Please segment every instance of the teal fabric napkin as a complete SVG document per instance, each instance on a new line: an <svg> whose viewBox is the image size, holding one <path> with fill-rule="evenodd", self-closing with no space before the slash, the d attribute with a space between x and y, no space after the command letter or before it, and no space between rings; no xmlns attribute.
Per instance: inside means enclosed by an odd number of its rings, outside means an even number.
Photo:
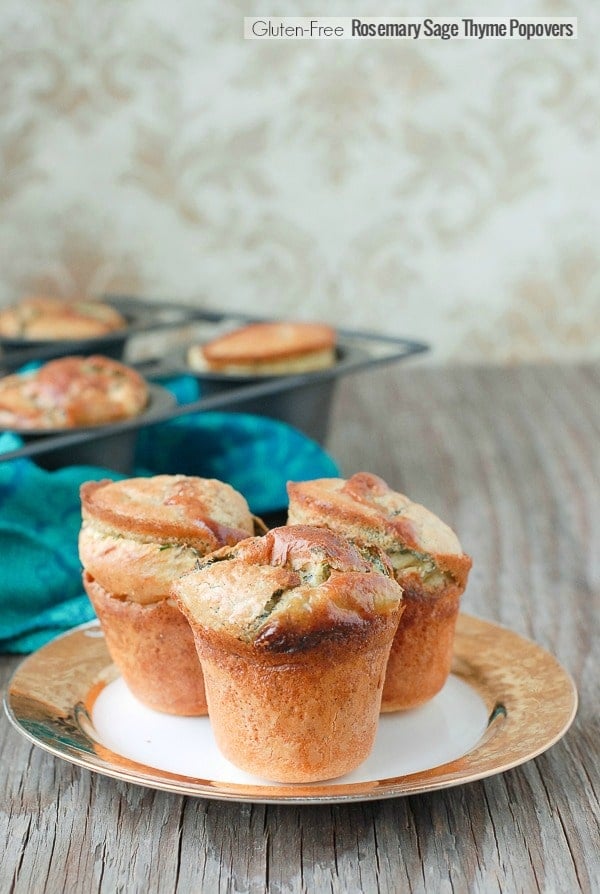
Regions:
<svg viewBox="0 0 600 894"><path fill-rule="evenodd" d="M77 540L81 522L79 488L83 481L126 477L101 467L73 466L50 472L43 470L27 457L0 463L0 652L25 653L36 649L61 632L95 617L92 607L82 590ZM287 505L286 481L338 476L337 464L320 446L295 429L277 420L237 413L205 412L182 417L139 431L135 475L170 474L177 473L215 478L228 482L245 496L253 513L260 515L282 509ZM196 382L185 378L168 384L182 403L196 398ZM22 442L12 433L0 434L0 453L15 449Z"/></svg>

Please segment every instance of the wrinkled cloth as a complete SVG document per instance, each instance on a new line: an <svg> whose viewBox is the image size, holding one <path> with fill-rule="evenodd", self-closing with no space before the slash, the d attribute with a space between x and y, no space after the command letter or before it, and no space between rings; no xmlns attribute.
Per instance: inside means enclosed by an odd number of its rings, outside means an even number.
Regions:
<svg viewBox="0 0 600 894"><path fill-rule="evenodd" d="M81 520L79 489L82 482L106 478L121 479L125 476L101 467L71 466L49 473L27 457L0 462L0 652L25 653L36 649L59 634L94 617L93 609L82 588L77 543ZM286 481L338 476L337 463L316 443L289 425L269 418L226 412L201 412L182 417L139 431L134 475L182 474L221 479L245 495L252 512L259 516L284 509L287 504ZM195 399L188 381L174 383L171 388L181 402ZM0 434L0 454L21 446L19 437L11 433Z"/></svg>

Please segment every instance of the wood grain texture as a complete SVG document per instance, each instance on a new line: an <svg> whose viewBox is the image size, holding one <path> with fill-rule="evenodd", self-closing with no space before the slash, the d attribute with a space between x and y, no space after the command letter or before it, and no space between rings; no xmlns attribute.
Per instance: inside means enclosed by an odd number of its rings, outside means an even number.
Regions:
<svg viewBox="0 0 600 894"><path fill-rule="evenodd" d="M0 849L0 890L20 894L111 892L338 892L586 892L600 891L600 701L597 678L600 667L600 369L594 366L437 369L416 364L355 376L340 384L334 410L330 448L347 474L367 468L437 512L455 528L475 563L462 607L470 613L504 624L550 650L573 674L581 696L578 716L566 737L545 754L523 766L484 781L425 795L371 803L328 806L249 805L194 799L127 785L74 767L30 745L2 719L0 723L0 835L7 845ZM18 659L0 658L0 679L4 688Z"/></svg>

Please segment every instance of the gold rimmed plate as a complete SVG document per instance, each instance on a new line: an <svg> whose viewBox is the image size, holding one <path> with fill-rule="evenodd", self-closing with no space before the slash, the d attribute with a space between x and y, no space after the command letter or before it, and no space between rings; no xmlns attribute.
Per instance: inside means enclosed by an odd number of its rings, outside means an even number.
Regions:
<svg viewBox="0 0 600 894"><path fill-rule="evenodd" d="M56 639L23 661L10 681L4 707L12 723L27 739L54 755L101 774L153 788L206 798L267 803L334 803L389 798L446 788L488 777L524 763L547 750L563 736L571 724L577 708L577 694L571 677L553 656L534 643L505 628L464 614L458 620L452 674L445 688L431 703L413 711L382 716L376 742L369 760L350 775L330 782L292 785L274 784L238 771L217 752L207 718L166 717L143 707L132 697L111 663L98 622L86 624Z"/></svg>

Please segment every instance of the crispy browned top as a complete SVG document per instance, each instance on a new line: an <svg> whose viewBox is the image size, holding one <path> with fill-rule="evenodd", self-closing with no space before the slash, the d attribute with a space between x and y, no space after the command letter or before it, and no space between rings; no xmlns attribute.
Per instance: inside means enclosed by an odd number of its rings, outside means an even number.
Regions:
<svg viewBox="0 0 600 894"><path fill-rule="evenodd" d="M89 300L68 300L46 296L30 296L11 306L0 311L0 335L9 337L33 340L76 339L100 336L125 327L127 323L126 319L112 306L99 301Z"/></svg>
<svg viewBox="0 0 600 894"><path fill-rule="evenodd" d="M197 571L183 577L173 584L172 592L192 625L205 631L209 638L231 638L267 650L278 652L302 651L324 640L361 639L398 620L400 615L402 592L385 557L378 551L364 551L333 532L308 526L287 526L270 530L263 537L246 539L234 546L222 549L200 560Z"/></svg>
<svg viewBox="0 0 600 894"><path fill-rule="evenodd" d="M81 488L82 513L85 524L92 524L107 534L146 537L164 543L183 543L200 548L203 552L233 543L252 534L254 530L254 521L244 497L228 484L217 480L181 475L160 475L148 478L132 478L116 482L108 480L84 483Z"/></svg>
<svg viewBox="0 0 600 894"><path fill-rule="evenodd" d="M31 373L10 375L0 380L0 425L16 429L37 428L67 428L96 425L136 416L146 407L148 400L148 387L145 381L136 371L113 359L97 355L88 357L72 356L50 361Z"/></svg>
<svg viewBox="0 0 600 894"><path fill-rule="evenodd" d="M297 322L271 322L247 325L203 345L202 350L205 359L212 365L221 365L267 361L294 357L310 352L333 348L336 340L335 330L330 326L319 323Z"/></svg>
<svg viewBox="0 0 600 894"><path fill-rule="evenodd" d="M439 568L450 572L464 582L471 564L470 558L464 554L456 534L432 512L400 493L392 490L383 479L371 473L361 472L346 480L339 478L318 479L313 481L288 483L289 507L289 522L320 524L359 540L376 543L388 553L400 549L407 549L433 557Z"/></svg>

